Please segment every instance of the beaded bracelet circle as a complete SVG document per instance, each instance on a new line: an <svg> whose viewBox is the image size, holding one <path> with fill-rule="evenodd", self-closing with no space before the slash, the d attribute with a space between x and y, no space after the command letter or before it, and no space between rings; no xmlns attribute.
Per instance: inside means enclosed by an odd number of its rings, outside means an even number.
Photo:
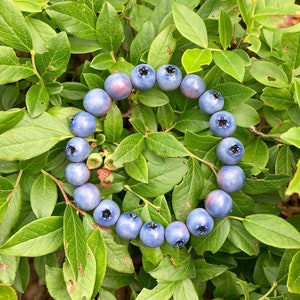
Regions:
<svg viewBox="0 0 300 300"><path fill-rule="evenodd" d="M170 64L164 65L156 71L148 64L139 64L132 70L130 76L120 72L109 75L104 82L104 89L95 88L88 91L83 100L84 111L76 113L70 121L70 129L74 135L67 143L65 150L67 157L70 161L65 170L65 177L68 182L75 186L74 193L74 201L78 208L85 211L92 211L95 222L102 227L115 227L117 234L122 238L128 240L139 238L143 245L153 248L161 246L165 240L172 246L182 247L190 240L190 234L197 236L204 236L210 233L214 226L214 218L224 218L232 212L233 202L230 193L235 193L243 188L245 177L244 171L238 165L244 154L244 145L236 138L231 136L236 131L236 121L230 112L222 110L224 106L223 96L217 90L206 90L206 85L202 78L195 74L189 74L184 77L177 66ZM101 199L100 189L94 184L89 182L91 168L99 168L103 158L97 153L90 153L90 146L86 138L90 136L95 132L97 124L96 118L103 116L109 111L112 105L112 100L120 101L128 98L134 89L144 91L152 89L157 84L162 91L171 91L179 88L184 96L191 99L198 99L198 104L201 111L210 116L209 123L209 128L213 135L221 138L216 149L217 156L224 165L219 169L216 175L219 188L209 192L204 201L204 207L193 208L188 214L185 222L174 220L166 228L156 221L143 222L139 214L133 211L121 213L119 206L112 199ZM91 167L86 161L98 162ZM100 173L98 177L110 175Z"/></svg>

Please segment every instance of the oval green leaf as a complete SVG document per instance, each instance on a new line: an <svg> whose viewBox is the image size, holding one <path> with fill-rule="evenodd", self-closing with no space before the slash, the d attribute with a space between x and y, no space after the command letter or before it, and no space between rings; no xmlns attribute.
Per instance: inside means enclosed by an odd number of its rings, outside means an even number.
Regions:
<svg viewBox="0 0 300 300"><path fill-rule="evenodd" d="M249 233L261 242L268 245L279 248L286 249L300 248L300 234L298 230L289 223L283 219L277 216L268 214L255 214L246 217L243 221L244 226Z"/></svg>
<svg viewBox="0 0 300 300"><path fill-rule="evenodd" d="M53 252L57 250L62 246L63 232L62 228L63 218L60 216L52 216L50 217L42 218L31 222L24 226L6 241L5 244L0 247L0 253L5 253L10 255L19 256L26 256L33 257L45 255Z"/></svg>
<svg viewBox="0 0 300 300"><path fill-rule="evenodd" d="M195 13L192 9L189 8L184 5L175 3L172 7L173 16L176 27L181 34L183 36L192 42L199 46L203 48L207 48L208 44L208 40L206 27L204 22L199 15Z"/></svg>

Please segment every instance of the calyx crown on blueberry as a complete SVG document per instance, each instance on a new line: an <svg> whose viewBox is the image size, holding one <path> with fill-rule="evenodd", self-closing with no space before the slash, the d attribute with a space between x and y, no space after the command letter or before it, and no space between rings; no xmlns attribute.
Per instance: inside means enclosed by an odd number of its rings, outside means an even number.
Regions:
<svg viewBox="0 0 300 300"><path fill-rule="evenodd" d="M149 65L144 63L134 67L129 76L121 72L117 72L108 76L104 83L104 89L95 88L86 93L83 100L83 106L86 111L76 113L71 119L69 125L74 137L69 140L65 148L66 155L70 162L65 169L65 177L68 182L75 187L74 194L74 201L80 210L92 211L95 222L100 226L105 227L115 226L115 231L122 239L129 240L139 238L141 243L146 246L152 248L161 246L165 241L175 247L183 247L189 242L190 234L201 237L210 233L214 227L214 218L225 218L232 212L233 203L230 193L238 192L244 186L245 174L241 167L237 165L242 159L244 154L244 147L241 141L231 135L235 133L236 123L234 116L228 111L222 110L224 106L224 99L219 91L211 89L205 91L206 85L203 79L195 74L188 74L183 78L181 71L177 66L170 64L163 65L156 71ZM120 207L111 199L101 199L101 191L95 184L88 182L92 169L99 168L103 161L100 153L95 153L90 145L87 138L95 132L97 124L96 117L102 117L111 109L113 100L119 101L128 98L134 89L144 91L153 88L156 84L162 91L171 91L179 88L184 96L191 99L198 98L198 106L203 113L210 115L209 128L214 135L221 138L216 149L217 158L225 165L218 170L216 178L219 188L209 192L204 201L204 208L198 207L191 210L188 215L185 222L175 220L164 228L161 224L152 220L144 224L139 214L133 211L121 213ZM97 171L99 180L104 182L107 178L99 175L101 170L105 171L105 166ZM108 169L112 182L113 176Z"/></svg>

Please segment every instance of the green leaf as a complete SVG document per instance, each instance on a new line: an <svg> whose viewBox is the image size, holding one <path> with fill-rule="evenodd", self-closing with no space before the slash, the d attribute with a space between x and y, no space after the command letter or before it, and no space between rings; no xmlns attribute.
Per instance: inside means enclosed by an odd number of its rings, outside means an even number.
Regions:
<svg viewBox="0 0 300 300"><path fill-rule="evenodd" d="M241 0L237 0L238 7L241 14L243 20L248 27L251 19L251 10L252 6L250 5L248 5L247 1Z"/></svg>
<svg viewBox="0 0 300 300"><path fill-rule="evenodd" d="M71 136L71 134L68 127L62 123L58 121L58 119L45 112L35 119L25 118L15 127L6 131L0 135L0 159L12 161L13 160L24 160L32 158L41 154L52 148L56 144L60 141Z"/></svg>
<svg viewBox="0 0 300 300"><path fill-rule="evenodd" d="M245 193L254 194L252 195L266 193L277 191L281 188L285 186L290 179L290 176L285 175L283 174L279 175L275 174L265 174L265 176L263 177L256 177L246 178L245 180L245 184L243 190Z"/></svg>
<svg viewBox="0 0 300 300"><path fill-rule="evenodd" d="M64 247L67 259L73 272L76 280L79 276L79 272L83 274L87 261L87 250L85 233L83 227L83 225L79 217L76 213L74 209L69 205L67 205L64 213L63 220L63 233Z"/></svg>
<svg viewBox="0 0 300 300"><path fill-rule="evenodd" d="M167 129L171 127L173 125L174 119L174 112L172 106L168 103L166 104L158 107L157 112L157 119L158 123L162 126L163 129Z"/></svg>
<svg viewBox="0 0 300 300"><path fill-rule="evenodd" d="M98 229L97 229L92 232L87 241L88 243L89 248L95 258L96 268L96 274L94 290L93 297L93 299L100 289L103 281L106 269L107 257L105 243L100 230Z"/></svg>
<svg viewBox="0 0 300 300"><path fill-rule="evenodd" d="M0 294L2 299L9 300L17 300L18 298L15 290L10 286L4 284L0 284Z"/></svg>
<svg viewBox="0 0 300 300"><path fill-rule="evenodd" d="M280 30L284 32L299 32L300 27L298 22L291 21L296 17L299 10L299 5L292 3L288 3L283 5L270 7L269 5L265 7L261 6L255 13L254 19L264 26L268 28L276 30Z"/></svg>
<svg viewBox="0 0 300 300"><path fill-rule="evenodd" d="M230 111L251 98L252 96L256 94L256 91L252 89L251 88L237 83L231 82L225 82L227 83L222 83L215 86L214 89L215 89L221 93L224 98L225 103L223 109L226 110Z"/></svg>
<svg viewBox="0 0 300 300"><path fill-rule="evenodd" d="M175 282L160 282L151 290L145 288L140 292L136 298L136 300L149 300L166 299L170 299L177 288L177 283Z"/></svg>
<svg viewBox="0 0 300 300"><path fill-rule="evenodd" d="M198 161L194 159L190 158L187 163L188 171L186 175L183 178L182 182L174 187L172 195L172 207L174 211L177 220L185 221L188 214L191 210L197 207L199 199L203 186L203 177L200 165Z"/></svg>
<svg viewBox="0 0 300 300"><path fill-rule="evenodd" d="M46 282L49 293L54 299L61 299L70 300L72 299L68 292L62 268L52 267L50 267L46 265L45 267L46 271Z"/></svg>
<svg viewBox="0 0 300 300"><path fill-rule="evenodd" d="M268 162L269 158L269 153L267 145L259 138L254 138L244 145L245 149L243 158L243 162L250 164L252 167L251 173L255 175L259 174L265 167Z"/></svg>
<svg viewBox="0 0 300 300"><path fill-rule="evenodd" d="M60 28L73 35L85 39L96 40L96 15L86 4L73 1L65 1L67 2L56 3L49 6L46 10L47 13L51 18Z"/></svg>
<svg viewBox="0 0 300 300"><path fill-rule="evenodd" d="M155 37L155 30L152 22L148 21L146 21L143 25L141 29L136 35L132 41L131 45L130 46L130 61L133 65L137 65L144 54L149 48L153 41Z"/></svg>
<svg viewBox="0 0 300 300"><path fill-rule="evenodd" d="M253 61L251 66L250 73L253 77L255 79L259 82L267 86L281 88L288 88L289 82L287 76L283 70L281 66L275 65L274 63L266 61L260 61Z"/></svg>
<svg viewBox="0 0 300 300"><path fill-rule="evenodd" d="M181 132L183 132L183 133L188 130L192 132L199 132L204 130L208 128L209 126L209 116L201 111L198 107L197 109L191 109L187 110L182 114L178 117L175 128Z"/></svg>
<svg viewBox="0 0 300 300"><path fill-rule="evenodd" d="M289 267L289 271L288 275L287 286L289 292L292 293L300 294L300 278L298 268L299 268L300 258L300 251L298 251L293 257Z"/></svg>
<svg viewBox="0 0 300 300"><path fill-rule="evenodd" d="M49 25L47 23L35 18L31 18L29 16L26 20L31 35L33 46L33 48L34 52L39 53L43 53L47 51L47 49L45 46L50 38L55 36L56 34L55 30Z"/></svg>
<svg viewBox="0 0 300 300"><path fill-rule="evenodd" d="M219 34L220 42L224 50L228 48L230 46L233 33L233 29L230 17L229 16L222 8L220 11L220 15L218 23L218 30Z"/></svg>
<svg viewBox="0 0 300 300"><path fill-rule="evenodd" d="M237 81L242 82L244 78L245 70L245 68L243 60L238 54L233 51L224 50L222 51L218 51L214 53L214 61L217 66L223 71L237 80Z"/></svg>
<svg viewBox="0 0 300 300"><path fill-rule="evenodd" d="M33 118L36 117L40 115L47 110L50 98L50 96L45 87L41 85L37 84L30 87L26 94L26 104L29 115Z"/></svg>
<svg viewBox="0 0 300 300"><path fill-rule="evenodd" d="M297 168L295 173L294 173L293 177L290 181L287 188L285 193L289 196L293 194L294 193L300 194L300 160L298 160L297 164Z"/></svg>
<svg viewBox="0 0 300 300"><path fill-rule="evenodd" d="M135 118L140 119L144 124L149 130L150 128L150 131L157 131L157 123L154 112L153 111L151 108L146 106L142 104L140 104L133 109L132 113L132 117Z"/></svg>
<svg viewBox="0 0 300 300"><path fill-rule="evenodd" d="M136 193L145 197L156 197L164 194L168 192L173 189L175 185L179 183L182 179L187 170L185 160L178 158L166 158L163 163L158 163L148 162L148 171L149 169L148 178L148 183L137 182L131 179L129 180L129 184L132 190Z"/></svg>
<svg viewBox="0 0 300 300"><path fill-rule="evenodd" d="M144 139L143 135L139 133L135 133L130 135L123 139L114 152L111 157L113 161L114 166L118 168L122 167L124 163L133 161L137 159L144 147Z"/></svg>
<svg viewBox="0 0 300 300"><path fill-rule="evenodd" d="M203 259L197 259L196 261L195 259L196 275L197 279L204 282L204 281L208 281L220 275L225 272L228 268L226 267L227 266L208 263Z"/></svg>
<svg viewBox="0 0 300 300"><path fill-rule="evenodd" d="M221 138L209 135L200 135L187 130L185 133L184 142L187 148L206 152L216 146L220 139Z"/></svg>
<svg viewBox="0 0 300 300"><path fill-rule="evenodd" d="M0 265L2 266L0 274L0 279L1 283L9 285L13 285L14 281L17 271L20 258L18 257L13 256L4 254L1 254L0 257Z"/></svg>
<svg viewBox="0 0 300 300"><path fill-rule="evenodd" d="M202 70L202 66L204 65L208 65L211 63L212 59L212 54L210 50L208 49L203 49L195 48L193 49L187 49L182 56L181 61L184 68L187 73L194 73Z"/></svg>
<svg viewBox="0 0 300 300"><path fill-rule="evenodd" d="M128 245L124 244L118 243L118 239L117 235L115 231L111 229L106 229L101 231L105 243L107 256L107 268L114 270L121 273L130 274L134 273L134 266L130 255L128 251Z"/></svg>
<svg viewBox="0 0 300 300"><path fill-rule="evenodd" d="M283 254L281 259L280 262L277 275L276 280L278 283L282 283L286 284L288 277L289 270L291 263L292 259L294 256L299 250L297 249L287 249Z"/></svg>
<svg viewBox="0 0 300 300"><path fill-rule="evenodd" d="M267 106L271 106L272 107L276 110L285 110L289 108L294 104L294 100L289 89L287 88L283 88L267 87L263 89L263 92L260 98L262 99Z"/></svg>
<svg viewBox="0 0 300 300"><path fill-rule="evenodd" d="M164 258L154 270L149 272L151 276L158 280L159 281L170 281L174 282L185 279L185 278L190 276L194 270L194 265L193 261L190 256L185 249L179 252L179 262L177 266L176 264L176 269L168 256L164 257Z"/></svg>
<svg viewBox="0 0 300 300"><path fill-rule="evenodd" d="M71 53L77 54L81 54L90 52L94 52L98 50L100 50L101 47L100 46L96 40L93 40L85 39L73 36L69 36L69 41L71 49Z"/></svg>
<svg viewBox="0 0 300 300"><path fill-rule="evenodd" d="M300 65L300 48L299 50L300 44L300 33L298 32L295 32L291 33L283 33L281 42L282 48L282 52L283 50L282 56L285 61L290 67L290 68L295 69Z"/></svg>
<svg viewBox="0 0 300 300"><path fill-rule="evenodd" d="M163 157L176 157L185 156L189 155L187 150L174 136L169 133L163 132L154 132L148 134L146 140L147 145L151 151L152 151L156 154Z"/></svg>
<svg viewBox="0 0 300 300"><path fill-rule="evenodd" d="M202 237L198 237L192 236L191 239L191 243L194 249L198 255L202 255L205 251L210 251L213 253L215 253L221 248L225 241L229 233L230 229L230 223L228 218L225 218L221 219L215 219L215 222L214 227L211 233L207 235Z"/></svg>
<svg viewBox="0 0 300 300"><path fill-rule="evenodd" d="M28 256L32 257L44 255L55 251L59 249L62 245L62 217L58 216L52 216L50 217L42 218L33 221L24 226L20 229L5 242L5 244L0 247L0 253L5 253L10 255L21 256Z"/></svg>
<svg viewBox="0 0 300 300"><path fill-rule="evenodd" d="M106 135L108 141L115 142L119 139L122 133L123 129L123 120L121 111L115 103L113 103L111 108L108 112L106 116L106 118L104 122L104 131Z"/></svg>
<svg viewBox="0 0 300 300"><path fill-rule="evenodd" d="M60 94L63 98L69 99L74 101L78 100L82 100L85 95L88 91L89 90L86 85L83 84L78 82L63 82L62 87L63 85L63 88Z"/></svg>
<svg viewBox="0 0 300 300"><path fill-rule="evenodd" d="M289 223L283 219L277 216L268 214L255 214L246 217L242 222L248 232L257 239L263 243L271 246L286 249L300 248L300 234L296 228Z"/></svg>
<svg viewBox="0 0 300 300"><path fill-rule="evenodd" d="M38 53L35 55L35 59L38 72L42 76L45 81L52 81L62 75L66 70L67 66L69 62L71 52L70 51L70 47L69 43L68 38L65 32L61 32L61 33L49 38L45 46L48 51L43 53Z"/></svg>
<svg viewBox="0 0 300 300"><path fill-rule="evenodd" d="M236 247L246 253L250 256L258 255L259 251L259 245L258 241L254 238L246 231L244 227L239 221L232 219L230 221L231 225L230 230L228 237L228 240Z"/></svg>
<svg viewBox="0 0 300 300"><path fill-rule="evenodd" d="M29 283L30 277L30 268L28 260L26 257L20 257L18 269L15 277L14 284L15 289L20 292L24 293Z"/></svg>
<svg viewBox="0 0 300 300"><path fill-rule="evenodd" d="M18 186L10 192L12 192L11 197L9 201L7 201L8 204L1 208L5 211L1 211L2 217L2 219L0 225L0 231L1 233L0 238L0 242L2 243L6 240L7 240L16 224L18 220L21 213L22 207L22 202L23 204L22 197L21 189L20 185L16 185ZM3 183L4 185L4 189L7 189L8 179L4 184L2 179L1 181L0 179L0 187L3 188ZM4 217L3 215L4 212Z"/></svg>
<svg viewBox="0 0 300 300"><path fill-rule="evenodd" d="M235 119L238 126L245 127L249 127L254 126L259 123L260 118L259 114L256 109L249 105L244 103L231 110L231 112L233 115Z"/></svg>
<svg viewBox="0 0 300 300"><path fill-rule="evenodd" d="M1 0L0 23L0 41L4 44L16 49L28 52L32 49L32 42L30 33L26 22L22 14L13 1L9 0Z"/></svg>
<svg viewBox="0 0 300 300"><path fill-rule="evenodd" d="M0 133L4 132L12 128L22 120L25 114L25 110L23 109L13 109L5 111L0 111Z"/></svg>
<svg viewBox="0 0 300 300"><path fill-rule="evenodd" d="M95 56L91 62L90 66L95 69L100 70L106 70L108 69L115 63L112 57L109 53L103 52L105 53L101 53Z"/></svg>
<svg viewBox="0 0 300 300"><path fill-rule="evenodd" d="M42 218L51 216L56 204L57 198L57 191L56 184L47 176L42 174L36 178L32 185L30 193L30 201L32 209L37 218Z"/></svg>
<svg viewBox="0 0 300 300"><path fill-rule="evenodd" d="M291 176L294 174L294 170L295 164L294 154L290 146L286 145L283 145L280 149L276 157L275 166L275 173L278 174L285 174Z"/></svg>
<svg viewBox="0 0 300 300"><path fill-rule="evenodd" d="M194 285L190 278L186 278L178 282L177 288L174 292L173 297L174 300L197 300L199 299Z"/></svg>
<svg viewBox="0 0 300 300"><path fill-rule="evenodd" d="M34 74L34 71L32 67L31 63L27 62L24 64L20 64L15 52L12 48L4 46L0 46L0 70L1 76L0 81L0 85L6 84L11 82L15 82L29 77L30 76Z"/></svg>
<svg viewBox="0 0 300 300"><path fill-rule="evenodd" d="M168 26L159 33L155 38L151 44L148 55L147 61L152 67L156 69L165 64L169 63L169 62L174 51L176 47L176 41L173 36L173 33L175 29L173 24Z"/></svg>
<svg viewBox="0 0 300 300"><path fill-rule="evenodd" d="M149 107L159 107L164 105L168 103L169 101L169 99L167 95L158 89L153 88L149 90L144 92L140 92L138 95L138 100L145 105Z"/></svg>
<svg viewBox="0 0 300 300"><path fill-rule="evenodd" d="M207 31L204 23L200 16L191 9L181 4L174 3L172 7L173 16L176 27L182 36L186 38L195 44L203 48L208 48L208 42Z"/></svg>
<svg viewBox="0 0 300 300"><path fill-rule="evenodd" d="M86 266L83 272L78 275L77 281L72 271L71 266L68 261L64 261L63 270L64 278L70 295L73 300L82 299L92 299L92 294L93 294L96 275L96 267L95 258L93 254L87 246L86 261Z"/></svg>
<svg viewBox="0 0 300 300"><path fill-rule="evenodd" d="M13 0L13 1L18 8L22 11L29 12L41 12L43 8L45 8L46 5L44 1L42 0L25 0L27 1L21 0Z"/></svg>
<svg viewBox="0 0 300 300"><path fill-rule="evenodd" d="M105 1L101 11L97 19L96 26L96 33L99 44L102 48L108 51L114 51L118 49L123 41L124 37L124 32L122 24L118 14L114 8L109 2Z"/></svg>
<svg viewBox="0 0 300 300"><path fill-rule="evenodd" d="M291 128L280 136L281 140L282 140L287 143L291 145L295 146L298 148L300 148L300 127L293 127Z"/></svg>
<svg viewBox="0 0 300 300"><path fill-rule="evenodd" d="M130 162L124 163L124 168L127 174L132 178L138 181L146 183L148 182L148 167L147 162L145 158L141 153L135 160Z"/></svg>

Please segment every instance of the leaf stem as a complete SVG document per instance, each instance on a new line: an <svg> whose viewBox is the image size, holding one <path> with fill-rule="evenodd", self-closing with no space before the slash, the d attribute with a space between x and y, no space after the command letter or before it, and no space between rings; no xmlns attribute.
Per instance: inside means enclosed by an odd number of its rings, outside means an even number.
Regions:
<svg viewBox="0 0 300 300"><path fill-rule="evenodd" d="M32 50L30 51L32 64L33 65L33 69L35 74L38 78L40 83L44 88L45 86L43 79L39 73L36 66L35 59L35 54L34 50Z"/></svg>
<svg viewBox="0 0 300 300"><path fill-rule="evenodd" d="M252 126L248 129L250 129L250 131L254 133L263 138L269 138L280 139L280 135L278 134L266 134L262 132L257 130L255 126Z"/></svg>
<svg viewBox="0 0 300 300"><path fill-rule="evenodd" d="M62 194L64 198L67 205L69 205L81 214L84 215L86 214L86 212L80 209L70 201L66 193L63 188L62 184L63 183L51 174L44 170L41 170L42 173L50 178L55 182Z"/></svg>
<svg viewBox="0 0 300 300"><path fill-rule="evenodd" d="M193 158L206 165L211 169L216 177L217 177L217 170L216 172L217 167L212 163L201 158L195 155L189 151L188 152L189 156L192 158Z"/></svg>
<svg viewBox="0 0 300 300"><path fill-rule="evenodd" d="M277 286L277 282L273 282L272 286L271 287L267 292L267 293L258 299L259 300L263 300L267 299L268 296L275 290Z"/></svg>
<svg viewBox="0 0 300 300"><path fill-rule="evenodd" d="M234 219L239 221L243 221L245 218L234 216L230 216L232 215L228 216L228 218Z"/></svg>
<svg viewBox="0 0 300 300"><path fill-rule="evenodd" d="M160 210L160 206L157 206L155 205L151 202L142 196L137 193L133 191L129 185L124 185L124 190L125 188L128 192L129 191L135 195L139 198L146 204L152 207L156 210L158 211Z"/></svg>
<svg viewBox="0 0 300 300"><path fill-rule="evenodd" d="M12 190L8 196L7 199L8 203L11 200L15 192L15 191L19 184L22 176L23 174L23 170L20 170L16 181Z"/></svg>

